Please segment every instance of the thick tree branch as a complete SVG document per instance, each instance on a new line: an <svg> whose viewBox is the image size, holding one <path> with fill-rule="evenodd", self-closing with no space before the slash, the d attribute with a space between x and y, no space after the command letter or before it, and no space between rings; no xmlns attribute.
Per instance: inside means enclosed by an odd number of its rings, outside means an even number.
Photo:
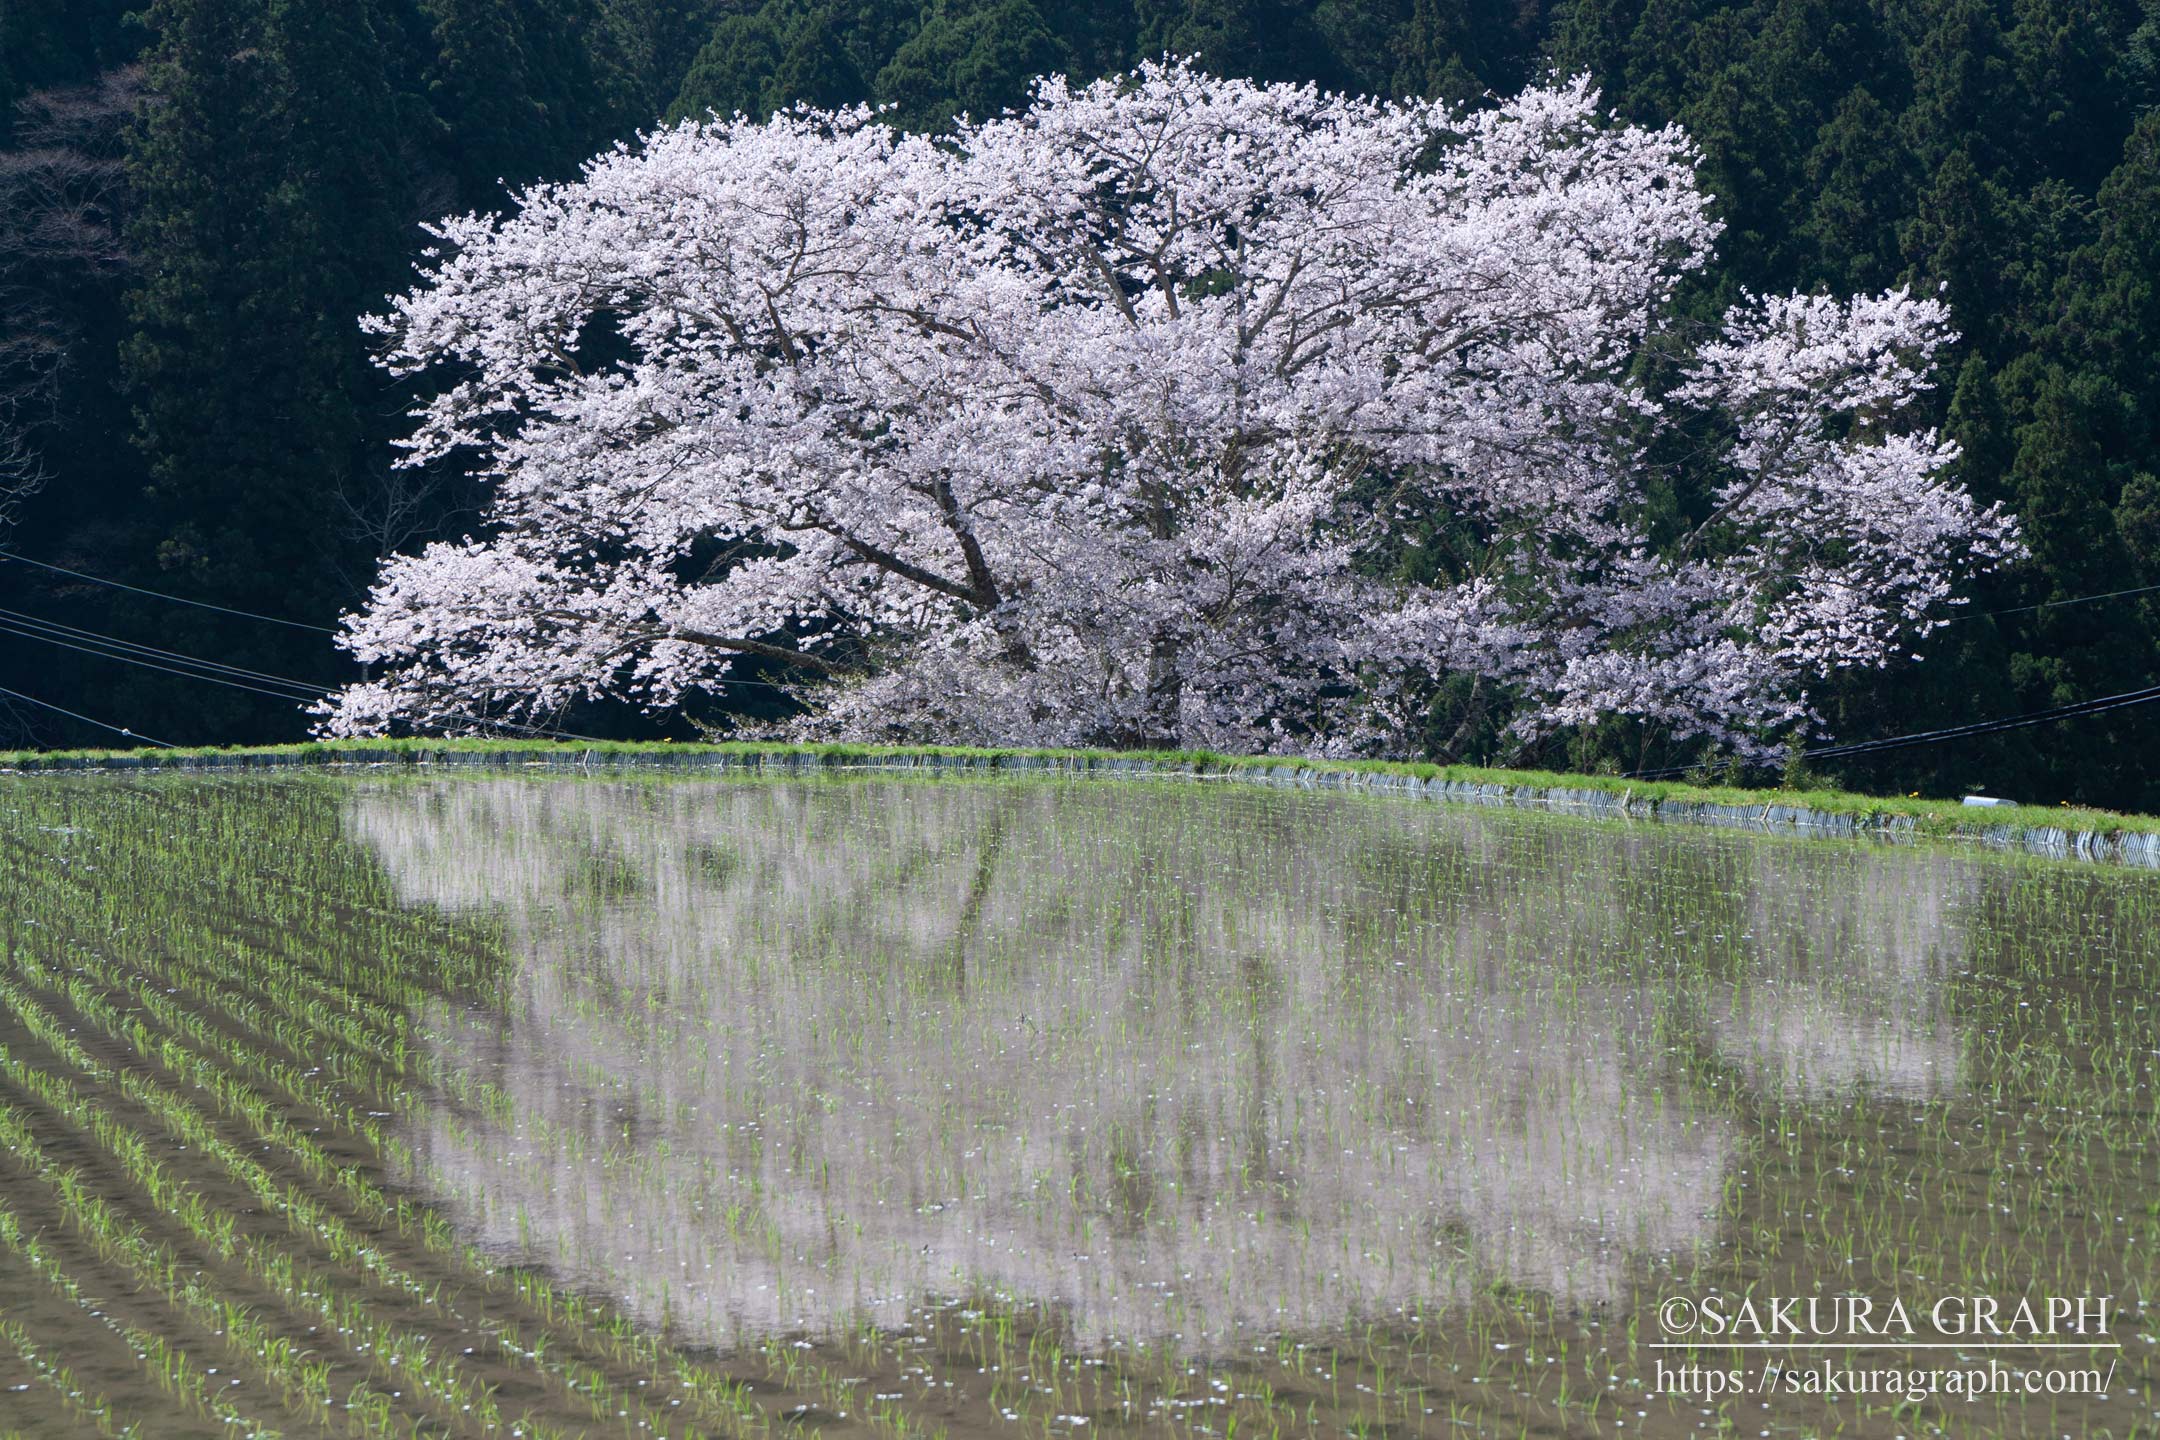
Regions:
<svg viewBox="0 0 2160 1440"><path fill-rule="evenodd" d="M667 638L711 648L747 654L802 666L828 676L844 674L842 668L818 656L743 637L729 637L688 629L674 629L664 632Z"/></svg>

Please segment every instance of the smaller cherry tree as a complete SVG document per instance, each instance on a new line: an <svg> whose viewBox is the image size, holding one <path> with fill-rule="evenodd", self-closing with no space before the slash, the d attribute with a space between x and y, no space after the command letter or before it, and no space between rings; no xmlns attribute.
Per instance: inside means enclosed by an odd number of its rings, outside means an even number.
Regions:
<svg viewBox="0 0 2160 1440"><path fill-rule="evenodd" d="M1709 259L1716 233L1682 133L1605 123L1587 81L1550 85L1476 113L1215 78L1170 62L1081 88L1047 78L1029 109L931 137L900 135L863 108L679 126L598 158L576 183L531 188L508 218L463 216L437 226L420 286L370 322L394 374L442 370L451 382L418 413L407 463L476 455L494 496L485 535L392 558L342 643L384 673L323 707L327 734L465 728L477 714L533 717L578 697L619 696L664 709L724 683L749 656L801 697L796 733L870 738L1398 752L1414 747L1437 686L1466 674L1505 699L1519 738L1616 714L1752 750L1815 725L1807 688L1834 670L1898 663L1953 603L1958 578L2016 553L2015 523L1952 483L1953 446L1908 419L1950 330L1941 304L1909 295L1746 298L1706 337L1673 323L1675 288Z"/></svg>

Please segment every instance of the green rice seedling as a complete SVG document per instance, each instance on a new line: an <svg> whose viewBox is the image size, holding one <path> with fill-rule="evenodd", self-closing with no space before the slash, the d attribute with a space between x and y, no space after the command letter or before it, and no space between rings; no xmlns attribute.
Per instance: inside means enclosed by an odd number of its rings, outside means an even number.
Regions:
<svg viewBox="0 0 2160 1440"><path fill-rule="evenodd" d="M92 1395L80 1384L67 1366L48 1357L20 1324L0 1314L0 1341L17 1356L75 1422L113 1440L141 1435L140 1426L134 1423L123 1425L117 1420L113 1406L101 1395Z"/></svg>
<svg viewBox="0 0 2160 1440"><path fill-rule="evenodd" d="M308 1324L429 1346L567 1433L644 1414L752 1428L1042 1434L1748 1433L1748 1423L1843 1433L2137 1432L2152 1359L2138 1347L2109 1399L2022 1405L1692 1403L1652 1383L1656 1297L1844 1288L2110 1285L2130 1326L2150 1331L2154 1180L2155 893L2148 877L1962 854L1623 829L1300 792L995 780L648 781L592 780L45 782L0 800L1 918L15 993L0 1030L50 1142L64 1112L28 1070L58 1067L101 1103L80 1130L143 1213L226 1274L210 1290L282 1358ZM342 1414L462 1423L372 1368ZM207 1196L242 1197L229 1230Z"/></svg>
<svg viewBox="0 0 2160 1440"><path fill-rule="evenodd" d="M92 1319L116 1337L132 1352L140 1373L159 1399L142 1404L145 1411L176 1403L186 1412L210 1418L234 1434L273 1440L279 1432L265 1428L241 1412L168 1337L123 1323L85 1292L38 1240L25 1234L17 1214L0 1203L0 1245L23 1260L69 1310ZM110 1415L120 1434L148 1434L141 1422L121 1423ZM79 1413L74 1407L64 1405L71 1415Z"/></svg>
<svg viewBox="0 0 2160 1440"><path fill-rule="evenodd" d="M278 1368L268 1333L249 1315L221 1297L201 1278L178 1263L169 1248L153 1244L140 1228L121 1218L105 1200L86 1191L77 1172L60 1169L39 1155L21 1112L0 1105L0 1144L29 1166L59 1200L59 1214L105 1258L117 1264L141 1286L161 1294L178 1310L221 1339L229 1357L250 1363L302 1413L322 1417L323 1397L312 1382L315 1375L298 1367ZM162 1382L181 1393L205 1394L205 1384L182 1353L168 1349L158 1357ZM20 1226L11 1213L0 1217L0 1237L36 1265L36 1253L20 1242Z"/></svg>
<svg viewBox="0 0 2160 1440"><path fill-rule="evenodd" d="M237 1244L230 1218L207 1215L199 1196L175 1188L146 1157L140 1138L117 1130L104 1112L52 1078L31 1072L0 1051L0 1072L86 1125L104 1141L159 1208L224 1259L244 1248L243 1261L276 1293L289 1297L310 1297L324 1325L385 1375L400 1375L436 1408L471 1416L485 1428L499 1428L502 1419L491 1396L455 1359L432 1354L422 1337L378 1320L359 1298L339 1296L321 1276L296 1273L286 1257L268 1257L256 1243ZM356 1260L372 1282L429 1303L437 1299L421 1280L396 1270L347 1230L345 1223L290 1187L275 1186L262 1169L224 1144L185 1105L158 1101L164 1094L121 1072L119 1087L160 1112L173 1133L216 1157L275 1208L283 1209L296 1233L316 1236L332 1261L351 1268ZM580 1397L598 1419L618 1418L647 1407L622 1394L589 1367L574 1367L563 1377L565 1390ZM30 1030L94 1077L110 1078L19 992L0 981L0 993ZM220 1328L227 1334L253 1336L257 1360L273 1374L292 1375L289 1346L268 1337L251 1318L226 1308ZM22 1154L29 1145L26 1133L0 1126L0 1135ZM328 1397L308 1386L314 1409L320 1413ZM648 1426L663 1417L647 1415Z"/></svg>
<svg viewBox="0 0 2160 1440"><path fill-rule="evenodd" d="M636 1409L618 1400L612 1387L598 1371L571 1363L567 1370L569 1390L583 1393L588 1408L598 1409L603 1406L619 1417L626 1409ZM730 1387L723 1384L706 1384L695 1397L699 1410L711 1410L717 1402L724 1405L730 1397ZM71 987L71 991L87 1013L105 1018L112 1033L123 1033L124 1027L119 1027L110 1014L96 1001L85 998L79 987ZM282 1206L295 1216L296 1227L308 1222L313 1212L305 1201L296 1203L288 1202ZM204 1082L204 1087L230 1100L231 1088L212 1079ZM318 1219L312 1222L315 1228L328 1230L334 1240L339 1230L335 1222L325 1225ZM306 1157L309 1149L303 1141L295 1146ZM259 1109L243 1106L252 1113L260 1120ZM40 1027L50 1036L53 1028L48 1024ZM295 1138L287 1133L280 1137L290 1143ZM140 1039L140 1031L138 1026L134 1033ZM189 1133L183 1124L182 1133ZM374 1207L379 1213L380 1205Z"/></svg>

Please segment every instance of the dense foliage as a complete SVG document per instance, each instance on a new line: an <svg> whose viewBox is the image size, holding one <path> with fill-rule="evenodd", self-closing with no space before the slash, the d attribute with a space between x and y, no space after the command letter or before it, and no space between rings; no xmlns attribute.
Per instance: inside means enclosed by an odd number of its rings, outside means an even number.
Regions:
<svg viewBox="0 0 2160 1440"><path fill-rule="evenodd" d="M2154 684L2160 612L2152 594L2058 603L2160 583L2160 120L2160 12L2128 0L1924 0L1876 8L1835 0L1561 0L1558 4L1365 0L1239 5L1200 0L822 5L774 0L752 11L694 0L374 0L328 8L274 0L158 0L132 22L128 0L16 0L0 12L0 93L8 98L0 216L0 482L46 478L8 537L26 555L154 589L327 626L365 591L373 556L472 528L476 495L456 466L394 472L388 445L412 396L373 370L353 318L407 283L424 217L504 203L499 183L568 175L582 157L667 115L873 99L917 127L1017 103L1043 68L1098 75L1172 49L1221 71L1374 93L1463 99L1521 88L1551 65L1592 74L1626 121L1683 124L1705 154L1701 180L1725 226L1717 260L1678 297L1682 313L1712 321L1743 291L1947 291L1959 340L1928 414L1962 448L1961 481L2021 515L2033 558L1983 583L1974 611L1927 644L1928 662L1886 678L1856 676L1823 698L1836 733L1856 738L1952 724ZM2153 805L2160 785L2141 760L2160 739L2160 706L1894 753L1845 779ZM176 740L291 734L306 721L289 703L10 635L0 685ZM322 636L1 564L7 610L327 686L351 677ZM1686 759L1662 737L1615 720L1552 737L1537 758L1556 763ZM1482 759L1506 750L1486 697L1463 684L1440 698L1428 733ZM16 738L111 738L19 707ZM726 693L730 710L771 693L746 685ZM586 712L582 726L637 723Z"/></svg>

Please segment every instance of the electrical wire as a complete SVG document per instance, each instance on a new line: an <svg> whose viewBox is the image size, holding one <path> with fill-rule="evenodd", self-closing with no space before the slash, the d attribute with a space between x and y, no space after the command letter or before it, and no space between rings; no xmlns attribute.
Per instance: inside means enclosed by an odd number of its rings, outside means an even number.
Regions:
<svg viewBox="0 0 2160 1440"><path fill-rule="evenodd" d="M44 641L127 665L140 665L189 680L202 680L280 699L321 699L336 689L258 669L250 669L134 641L10 609L0 603L0 633ZM597 736L504 719L489 719L457 710L442 710L441 717L475 725L494 725L502 730L517 730L562 741L604 742Z"/></svg>
<svg viewBox="0 0 2160 1440"><path fill-rule="evenodd" d="M332 691L310 687L298 692L274 689L217 675L165 665L135 656L73 643L55 637L17 628L0 620L0 632L40 640L88 655L134 665L171 675L219 685L295 704L325 698ZM600 743L596 737L499 718L486 718L455 711L439 712L442 719L512 730L549 738ZM300 682L285 682L297 687Z"/></svg>
<svg viewBox="0 0 2160 1440"><path fill-rule="evenodd" d="M226 614L327 634L340 633L333 628L215 604L120 582L40 561L16 553L0 552L0 561L13 561L92 583ZM2103 600L2160 592L2160 584L1982 612L1963 611L1944 617L1945 623L2018 614ZM729 683L752 684L760 682L738 681Z"/></svg>
<svg viewBox="0 0 2160 1440"><path fill-rule="evenodd" d="M323 696L328 691L311 691L301 695L211 673L169 665L124 653L83 644L0 621L0 632L40 641L84 654L135 665L160 672L288 701L299 701Z"/></svg>
<svg viewBox="0 0 2160 1440"><path fill-rule="evenodd" d="M333 628L210 603L112 580L40 561L15 553L0 552L0 560L13 561L101 585L212 611L327 634L339 633Z"/></svg>
<svg viewBox="0 0 2160 1440"><path fill-rule="evenodd" d="M2160 701L2160 685L2007 717L2002 717L1959 726L1799 751L1799 758L1812 760L1851 758L1885 751L1995 733L2063 720L2089 716ZM1696 766L1675 766L1629 772L1628 778L1654 780L1690 773Z"/></svg>
<svg viewBox="0 0 2160 1440"><path fill-rule="evenodd" d="M1802 752L1808 758L1833 759L2010 730L2160 701L2160 686L2148 688L2013 716L1937 730L1860 742Z"/></svg>
<svg viewBox="0 0 2160 1440"><path fill-rule="evenodd" d="M284 699L320 699L332 691L301 681L200 658L48 620L1 606L0 615L36 628L32 632L0 625L0 631L127 663L138 663L152 669ZM199 608L325 634L340 633L331 628L200 601L107 579L14 553L0 552L0 558L97 584ZM457 712L444 712L442 718L514 729L560 739L595 741L594 737L500 719L484 719ZM790 692L793 687L768 681L728 678L722 684ZM139 657L157 657L191 668L181 669ZM262 686L288 687L301 693L289 696Z"/></svg>
<svg viewBox="0 0 2160 1440"><path fill-rule="evenodd" d="M2031 605L1983 612L1961 613L1946 617L1950 621L1984 618L2018 614L2103 600L2160 592L2160 584L2044 602Z"/></svg>
<svg viewBox="0 0 2160 1440"><path fill-rule="evenodd" d="M0 632L38 640L89 655L297 703L325 698L332 690L287 677L211 661L154 646L143 645L74 626L66 626L0 606ZM533 735L598 743L595 737L500 718L490 719L454 711L441 712L444 719L521 731Z"/></svg>
<svg viewBox="0 0 2160 1440"><path fill-rule="evenodd" d="M5 687L0 687L0 694L40 707L128 738L146 741L162 748L177 748L172 743L149 736L125 727L116 726Z"/></svg>
<svg viewBox="0 0 2160 1440"><path fill-rule="evenodd" d="M100 646L173 661L240 678L286 686L316 694L326 693L328 689L274 674L202 659L165 648L127 640L84 628L47 620L41 617L0 606L0 623L11 621L43 631L57 633L61 638L76 639Z"/></svg>
<svg viewBox="0 0 2160 1440"><path fill-rule="evenodd" d="M252 612L214 605L160 592L123 584L37 561L19 555L0 552L0 560L13 560L45 569L125 590L224 613L282 624L326 634L341 633L333 629L259 614ZM725 685L791 691L794 687L773 682L729 677L720 682ZM0 607L0 614L14 615L24 619L35 620L40 624L53 625L66 630L74 630L78 627L59 626L57 622L44 621L21 612ZM134 642L115 641L111 643L131 646L149 653L160 653L157 647L134 646ZM208 661L193 661L191 657L187 657L194 663L229 671L235 668ZM175 652L161 652L169 655Z"/></svg>
<svg viewBox="0 0 2160 1440"><path fill-rule="evenodd" d="M119 638L1 607L0 632L42 641L82 653L284 700L313 700L331 693L329 688ZM1838 759L1988 734L2159 701L2160 687L2152 688L1969 725L1798 752L1804 759ZM2 551L0 558L110 587L194 607L326 634L338 633L331 628L204 602L111 580ZM1992 611L1952 615L1950 621L1996 617L2158 592L2159 584ZM446 711L441 718L502 727L555 738L593 741L593 737L501 719L487 719ZM125 736L136 733L7 690L2 692ZM1656 779L1689 773L1695 766L1674 766L1629 772L1629 778ZM722 684L786 690L792 687L764 681L727 679Z"/></svg>

